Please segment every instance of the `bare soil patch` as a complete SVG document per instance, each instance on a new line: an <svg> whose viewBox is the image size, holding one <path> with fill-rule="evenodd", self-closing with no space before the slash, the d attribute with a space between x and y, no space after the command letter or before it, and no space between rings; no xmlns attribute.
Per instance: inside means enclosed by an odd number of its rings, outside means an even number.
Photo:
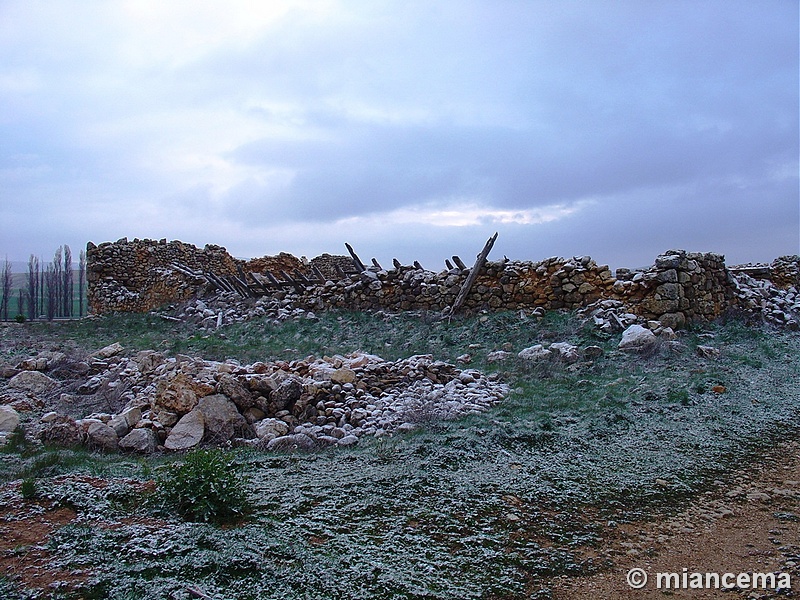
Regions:
<svg viewBox="0 0 800 600"><path fill-rule="evenodd" d="M800 443L791 441L767 455L756 469L739 472L734 479L734 484L703 495L682 512L662 520L625 524L613 529L601 553L612 558L614 565L611 569L586 577L561 577L554 585L554 599L559 600L631 599L682 598L727 599L738 597L766 599L773 598L800 597L796 588L800 588ZM684 568L690 573L790 573L792 581L792 590L741 589L734 592L720 589L656 589L656 572L682 574ZM631 589L626 582L627 571L634 568L644 569L650 578L644 589Z"/></svg>

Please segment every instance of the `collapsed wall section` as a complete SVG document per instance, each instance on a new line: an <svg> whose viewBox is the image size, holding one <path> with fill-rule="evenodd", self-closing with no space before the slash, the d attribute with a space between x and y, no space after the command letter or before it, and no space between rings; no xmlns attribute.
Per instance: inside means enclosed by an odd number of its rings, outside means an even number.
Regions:
<svg viewBox="0 0 800 600"><path fill-rule="evenodd" d="M222 246L208 245L201 249L181 241L128 240L124 238L113 243L108 242L97 245L87 243L87 298L90 312L98 314L110 312L144 312L172 302L186 300L196 295L204 283L176 270L171 266L176 262L194 269L213 272L222 275L234 275L242 262L235 259Z"/></svg>

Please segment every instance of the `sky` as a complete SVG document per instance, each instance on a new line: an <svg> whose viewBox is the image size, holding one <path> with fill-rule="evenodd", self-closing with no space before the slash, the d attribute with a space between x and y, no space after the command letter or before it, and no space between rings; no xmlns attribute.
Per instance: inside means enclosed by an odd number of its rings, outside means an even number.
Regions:
<svg viewBox="0 0 800 600"><path fill-rule="evenodd" d="M601 0L330 0L122 1L0 0L0 256L23 261L32 253L49 259L60 244L69 244L75 257L86 244L136 237L223 245L235 256L347 254L343 243L350 242L364 260L419 262L436 271L455 253L470 264L492 233L500 233L490 257L528 260L588 254L613 268L649 266L657 254L673 248L725 254L728 265L800 253L799 3L795 0Z"/></svg>

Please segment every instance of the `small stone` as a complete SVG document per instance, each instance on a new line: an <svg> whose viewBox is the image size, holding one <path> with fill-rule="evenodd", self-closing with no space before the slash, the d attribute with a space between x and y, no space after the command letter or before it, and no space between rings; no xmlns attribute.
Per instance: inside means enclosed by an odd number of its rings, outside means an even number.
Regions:
<svg viewBox="0 0 800 600"><path fill-rule="evenodd" d="M634 324L625 329L622 335L622 338L618 346L619 349L628 352L645 352L651 349L655 346L657 339L655 335L649 330L638 324Z"/></svg>
<svg viewBox="0 0 800 600"><path fill-rule="evenodd" d="M337 441L337 445L346 447L349 446L353 446L358 444L359 440L357 436L351 434L345 436Z"/></svg>
<svg viewBox="0 0 800 600"><path fill-rule="evenodd" d="M538 344L524 349L518 353L518 357L524 360L539 361L549 359L553 353L549 350L544 348L541 344Z"/></svg>
<svg viewBox="0 0 800 600"><path fill-rule="evenodd" d="M717 359L720 355L720 350L716 348L710 346L704 345L698 345L696 349L697 354L702 357L708 359Z"/></svg>
<svg viewBox="0 0 800 600"><path fill-rule="evenodd" d="M604 356L604 351L602 347L596 345L586 346L583 351L584 357L588 360L592 360Z"/></svg>
<svg viewBox="0 0 800 600"><path fill-rule="evenodd" d="M107 359L112 357L120 353L124 350L123 346L118 342L116 342L97 351L90 355L91 358Z"/></svg>

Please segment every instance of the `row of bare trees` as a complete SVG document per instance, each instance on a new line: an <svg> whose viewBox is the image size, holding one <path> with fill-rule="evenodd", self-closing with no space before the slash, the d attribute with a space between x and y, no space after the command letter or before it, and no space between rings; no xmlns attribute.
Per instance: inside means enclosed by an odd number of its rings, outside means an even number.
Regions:
<svg viewBox="0 0 800 600"><path fill-rule="evenodd" d="M71 249L67 244L56 249L52 262L43 265L40 258L33 255L29 258L24 286L17 289L17 314L26 316L30 320L45 318L50 319L75 317L75 286ZM13 275L10 261L6 259L0 271L0 317L8 321L10 300L13 294ZM83 249L79 256L77 289L78 295L77 316L83 316L85 307L86 257Z"/></svg>

